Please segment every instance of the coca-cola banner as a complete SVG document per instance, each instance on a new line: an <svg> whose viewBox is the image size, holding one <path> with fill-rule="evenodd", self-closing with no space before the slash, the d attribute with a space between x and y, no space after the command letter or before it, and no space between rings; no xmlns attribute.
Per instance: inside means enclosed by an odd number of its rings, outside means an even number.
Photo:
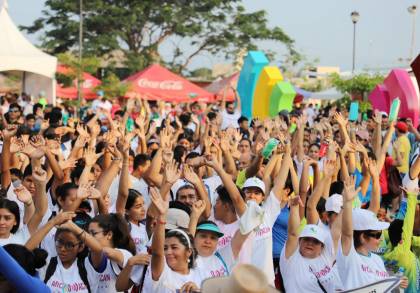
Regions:
<svg viewBox="0 0 420 293"><path fill-rule="evenodd" d="M135 97L139 96L145 99L152 100L162 100L170 102L202 101L207 102L212 101L214 97L214 94L210 93L180 76L159 65L155 64L150 66L142 71L135 74L129 77L124 81L129 85L129 90L126 94L127 97Z"/></svg>
<svg viewBox="0 0 420 293"><path fill-rule="evenodd" d="M171 80L157 81L150 80L146 78L142 78L137 81L137 85L142 88L158 89L169 90L183 90L183 83L180 81Z"/></svg>

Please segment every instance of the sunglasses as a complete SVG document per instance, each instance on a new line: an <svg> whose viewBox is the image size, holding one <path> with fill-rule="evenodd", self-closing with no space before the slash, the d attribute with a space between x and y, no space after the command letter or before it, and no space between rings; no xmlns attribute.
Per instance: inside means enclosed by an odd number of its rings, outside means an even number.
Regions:
<svg viewBox="0 0 420 293"><path fill-rule="evenodd" d="M10 109L9 112L14 113L16 113L21 112L17 109Z"/></svg>
<svg viewBox="0 0 420 293"><path fill-rule="evenodd" d="M371 238L380 239L382 234L382 231L378 231L380 232L370 232L366 233L367 236Z"/></svg>

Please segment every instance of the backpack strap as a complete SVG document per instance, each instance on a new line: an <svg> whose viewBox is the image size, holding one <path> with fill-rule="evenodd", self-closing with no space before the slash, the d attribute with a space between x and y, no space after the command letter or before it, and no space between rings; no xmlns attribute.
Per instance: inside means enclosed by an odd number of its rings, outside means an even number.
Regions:
<svg viewBox="0 0 420 293"><path fill-rule="evenodd" d="M51 258L46 270L45 278L44 279L44 283L46 284L52 276L56 270L58 262L57 257L57 256Z"/></svg>
<svg viewBox="0 0 420 293"><path fill-rule="evenodd" d="M227 272L227 275L230 275L230 273L228 269L227 265L220 253L217 250L215 254L215 255L222 263L224 267L226 272Z"/></svg>
<svg viewBox="0 0 420 293"><path fill-rule="evenodd" d="M91 291L88 279L87 272L84 262L85 259L83 258L78 257L77 260L77 264L79 275L83 282L87 288L88 292L91 293Z"/></svg>

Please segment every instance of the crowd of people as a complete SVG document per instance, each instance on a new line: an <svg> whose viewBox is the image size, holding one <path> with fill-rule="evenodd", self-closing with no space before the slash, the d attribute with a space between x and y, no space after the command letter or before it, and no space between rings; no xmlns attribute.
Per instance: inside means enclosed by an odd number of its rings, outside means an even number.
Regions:
<svg viewBox="0 0 420 293"><path fill-rule="evenodd" d="M318 107L302 104L289 111L283 110L276 117L263 119L242 117L239 95L233 102L221 101L206 105L196 102L175 104L144 100L140 98L109 101L101 98L79 109L62 103L55 106L32 100L25 94L3 96L1 100L0 292L158 292L334 292L356 289L393 276L399 279L399 287L410 293L420 292L420 203L418 178L420 173L420 135L415 123L406 117L390 122L386 112L370 111L355 121L349 121L347 107L333 104Z"/></svg>

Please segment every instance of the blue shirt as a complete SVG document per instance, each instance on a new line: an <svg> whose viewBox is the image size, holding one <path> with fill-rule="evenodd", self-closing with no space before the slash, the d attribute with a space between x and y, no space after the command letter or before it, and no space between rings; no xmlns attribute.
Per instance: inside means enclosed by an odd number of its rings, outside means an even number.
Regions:
<svg viewBox="0 0 420 293"><path fill-rule="evenodd" d="M273 246L273 258L280 258L280 255L284 245L287 239L288 233L287 235L288 225L288 220L290 212L289 208L286 205L281 211L275 222L272 230Z"/></svg>

